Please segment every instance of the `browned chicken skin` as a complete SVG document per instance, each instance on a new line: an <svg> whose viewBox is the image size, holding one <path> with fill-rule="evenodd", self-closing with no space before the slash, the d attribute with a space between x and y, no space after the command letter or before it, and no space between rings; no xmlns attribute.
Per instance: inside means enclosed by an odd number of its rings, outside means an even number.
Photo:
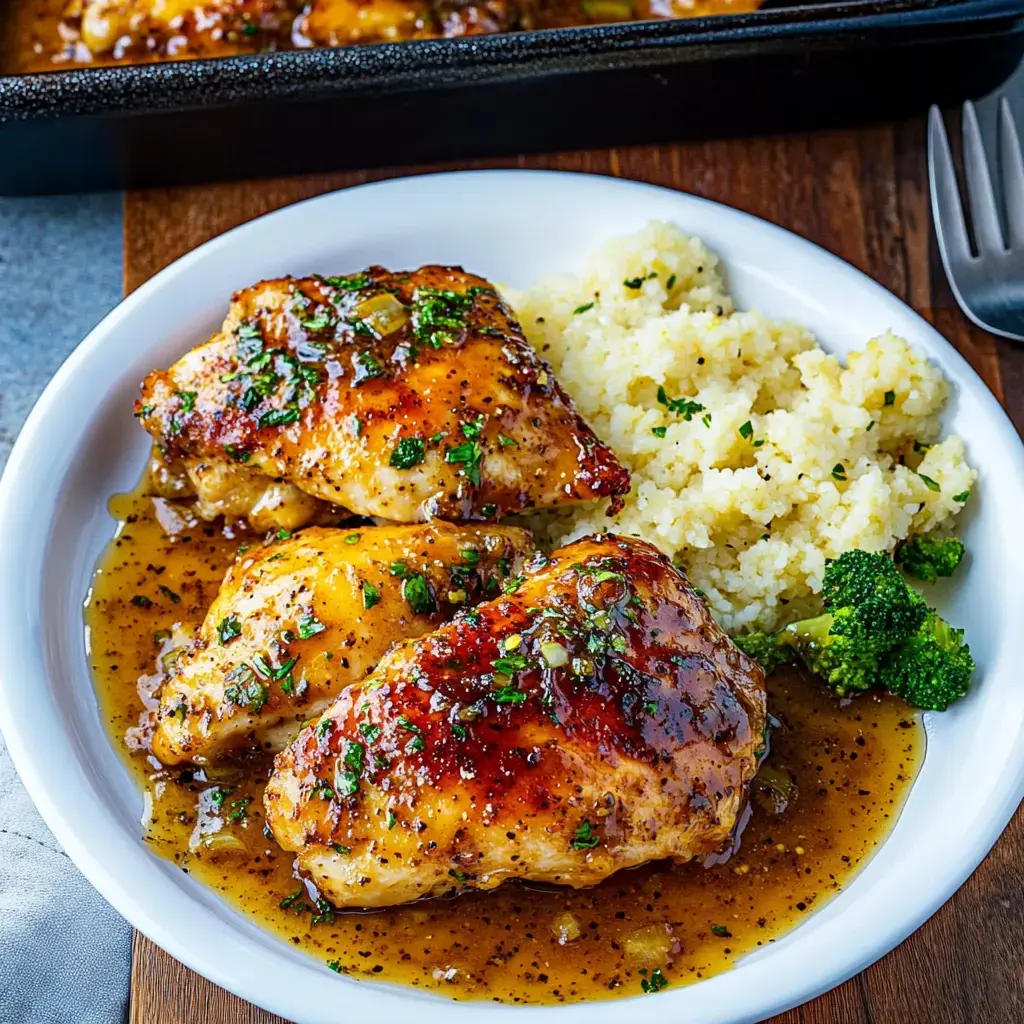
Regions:
<svg viewBox="0 0 1024 1024"><path fill-rule="evenodd" d="M343 278L287 278L264 282L236 294L221 332L170 367L147 376L135 412L169 457L191 468L229 465L292 485L306 495L363 514L406 523L432 519L491 520L530 508L625 494L629 487L628 473L582 420L549 369L526 342L508 307L488 281L456 268L429 266L405 274L377 268Z"/></svg>
<svg viewBox="0 0 1024 1024"><path fill-rule="evenodd" d="M731 644L679 572L650 544L609 535L577 542L534 564L499 597L392 651L365 681L350 686L330 709L279 755L265 797L267 821L282 847L297 854L297 867L337 906L382 906L465 888L489 889L512 877L579 887L593 885L619 869L666 856L684 860L715 852L729 841L764 744L765 696L763 672Z"/></svg>
<svg viewBox="0 0 1024 1024"><path fill-rule="evenodd" d="M309 528L296 536L244 554L233 565L194 640L179 654L163 687L151 749L163 763L209 762L241 745L280 749L307 718L319 716L348 683L363 679L392 644L426 633L451 617L460 608L499 592L503 582L518 570L533 541L527 530L492 526L460 526L437 524L346 529Z"/></svg>

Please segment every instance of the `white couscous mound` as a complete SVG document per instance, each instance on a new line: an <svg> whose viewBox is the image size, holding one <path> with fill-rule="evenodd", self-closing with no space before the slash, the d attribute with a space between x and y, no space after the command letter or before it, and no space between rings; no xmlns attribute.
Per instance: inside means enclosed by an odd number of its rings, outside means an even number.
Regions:
<svg viewBox="0 0 1024 1024"><path fill-rule="evenodd" d="M940 417L949 389L940 371L892 333L872 340L843 362L822 350L804 327L733 308L715 255L700 241L667 224L653 223L634 235L618 239L594 256L580 275L555 277L509 297L530 340L550 362L583 416L631 471L633 484L624 509L610 519L604 502L534 514L528 522L551 545L605 530L643 537L673 557L707 596L716 618L727 630L770 629L817 611L824 561L850 549L891 550L902 538L948 525L967 500L976 477L958 437L941 438Z"/></svg>

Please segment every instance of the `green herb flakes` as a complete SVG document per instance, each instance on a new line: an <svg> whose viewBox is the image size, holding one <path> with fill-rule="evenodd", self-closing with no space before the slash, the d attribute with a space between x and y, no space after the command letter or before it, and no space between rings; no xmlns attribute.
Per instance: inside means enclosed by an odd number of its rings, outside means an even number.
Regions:
<svg viewBox="0 0 1024 1024"><path fill-rule="evenodd" d="M425 460L425 443L423 439L418 437L405 437L400 439L391 453L389 460L389 465L394 468L405 470L420 464Z"/></svg>
<svg viewBox="0 0 1024 1024"><path fill-rule="evenodd" d="M241 633L241 623L237 616L231 615L221 620L217 628L219 643L223 647L233 639L238 637Z"/></svg>
<svg viewBox="0 0 1024 1024"><path fill-rule="evenodd" d="M584 850L596 848L600 843L600 837L593 828L588 820L584 820L576 829L570 842L570 847L577 850Z"/></svg>
<svg viewBox="0 0 1024 1024"><path fill-rule="evenodd" d="M369 610L379 603L381 597L380 590L373 584L368 581L364 581L362 587L362 592L364 609Z"/></svg>

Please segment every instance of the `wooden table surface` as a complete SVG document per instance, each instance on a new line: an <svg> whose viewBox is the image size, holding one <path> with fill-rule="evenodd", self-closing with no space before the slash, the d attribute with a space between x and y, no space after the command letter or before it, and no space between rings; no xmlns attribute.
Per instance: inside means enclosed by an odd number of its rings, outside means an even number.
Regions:
<svg viewBox="0 0 1024 1024"><path fill-rule="evenodd" d="M484 161L468 166L541 168L593 172L640 180L711 198L766 218L816 242L865 271L928 318L967 357L1007 409L1019 431L1024 427L1024 350L976 330L956 308L943 278L929 224L923 119L915 123L809 135L591 151ZM893 952L844 985L799 1008L772 1019L774 1024L1007 1024L1024 1021L1024 815L1019 812L993 851L966 884L930 921ZM137 192L125 197L124 284L128 293L168 263L213 236L278 207L319 193L375 179L449 167L438 165L290 179ZM135 936L130 1024L270 1024L281 1020L241 1001L184 968L140 935Z"/></svg>

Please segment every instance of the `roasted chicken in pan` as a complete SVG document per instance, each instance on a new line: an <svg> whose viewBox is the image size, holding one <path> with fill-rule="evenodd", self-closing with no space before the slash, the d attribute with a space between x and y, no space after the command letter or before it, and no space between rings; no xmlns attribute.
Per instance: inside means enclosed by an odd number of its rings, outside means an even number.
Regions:
<svg viewBox="0 0 1024 1024"><path fill-rule="evenodd" d="M163 763L208 762L241 745L280 749L306 719L320 714L349 683L361 681L393 643L428 632L451 617L458 610L499 592L503 584L517 574L532 539L527 531L514 528L438 524L346 529L309 528L298 536L243 554L230 570L194 641L178 656L163 687L151 749Z"/></svg>
<svg viewBox="0 0 1024 1024"><path fill-rule="evenodd" d="M348 687L319 721L306 727L278 758L265 797L266 820L281 846L296 853L298 869L337 906L384 906L464 888L489 889L512 877L581 887L595 884L616 870L658 858L685 860L717 851L729 842L764 743L765 695L763 672L727 639L679 571L649 543L609 535L577 542L533 563L506 583L502 596L459 614L452 622L394 649L367 678Z"/></svg>
<svg viewBox="0 0 1024 1024"><path fill-rule="evenodd" d="M531 508L626 494L630 485L627 471L582 420L549 369L528 344L505 302L486 280L456 268L428 266L414 272L393 273L378 267L346 277L279 278L236 293L222 330L168 369L148 375L135 410L170 462L183 465L196 488L202 489L204 476L228 480L233 494L246 481L269 479L358 514L408 523L433 519L490 520Z"/></svg>

